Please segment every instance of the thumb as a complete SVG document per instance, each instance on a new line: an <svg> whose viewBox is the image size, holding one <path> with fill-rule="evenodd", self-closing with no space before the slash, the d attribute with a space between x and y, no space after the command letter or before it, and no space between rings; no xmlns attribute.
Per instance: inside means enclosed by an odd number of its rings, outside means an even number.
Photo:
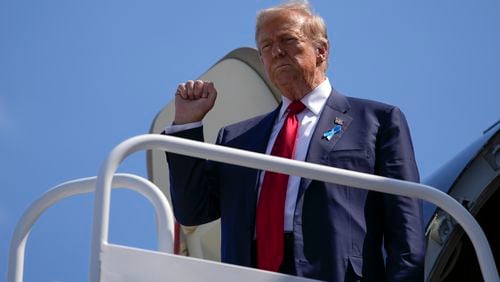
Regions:
<svg viewBox="0 0 500 282"><path fill-rule="evenodd" d="M207 89L208 95L208 97L207 97L212 104L214 104L217 96L217 91L213 83L214 82L209 82Z"/></svg>

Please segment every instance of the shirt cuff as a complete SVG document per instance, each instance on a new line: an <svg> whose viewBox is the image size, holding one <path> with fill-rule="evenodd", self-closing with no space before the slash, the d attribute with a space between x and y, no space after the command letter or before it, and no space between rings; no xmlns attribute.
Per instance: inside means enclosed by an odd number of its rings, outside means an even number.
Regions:
<svg viewBox="0 0 500 282"><path fill-rule="evenodd" d="M188 124L175 125L167 126L165 129L165 134L171 134L186 130L192 129L197 127L201 127L202 126L202 122L200 120L199 122L187 123Z"/></svg>

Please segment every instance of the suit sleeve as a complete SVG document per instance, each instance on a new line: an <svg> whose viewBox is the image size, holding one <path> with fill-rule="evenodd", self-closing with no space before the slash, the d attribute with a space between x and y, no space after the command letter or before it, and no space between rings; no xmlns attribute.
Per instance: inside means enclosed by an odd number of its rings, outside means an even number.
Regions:
<svg viewBox="0 0 500 282"><path fill-rule="evenodd" d="M183 225L190 226L203 224L220 218L219 192L217 182L217 163L203 159L190 157L166 152L170 179L170 191L175 217ZM170 134L168 135L199 141L203 141L203 126Z"/></svg>
<svg viewBox="0 0 500 282"><path fill-rule="evenodd" d="M384 246L387 254L386 263L386 269L387 281L424 281L424 265L425 247L421 200L388 194L383 194L384 216ZM376 174L387 177L419 183L419 175L415 159L414 152L408 125L403 113L397 108L392 108L381 122L381 129L377 140L377 151Z"/></svg>

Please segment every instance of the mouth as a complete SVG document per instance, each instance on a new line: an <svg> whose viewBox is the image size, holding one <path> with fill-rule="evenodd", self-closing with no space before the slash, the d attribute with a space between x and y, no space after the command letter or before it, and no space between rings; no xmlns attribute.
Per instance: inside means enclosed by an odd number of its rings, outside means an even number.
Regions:
<svg viewBox="0 0 500 282"><path fill-rule="evenodd" d="M277 70L288 67L291 65L289 64L281 64L277 65L274 69L275 70Z"/></svg>

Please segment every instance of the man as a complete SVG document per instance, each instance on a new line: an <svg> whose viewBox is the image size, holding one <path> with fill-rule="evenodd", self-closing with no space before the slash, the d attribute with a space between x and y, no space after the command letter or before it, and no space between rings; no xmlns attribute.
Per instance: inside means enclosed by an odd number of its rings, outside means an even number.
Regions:
<svg viewBox="0 0 500 282"><path fill-rule="evenodd" d="M221 218L221 256L223 262L331 281L416 281L423 280L424 241L420 201L413 199L267 172L167 153L171 179L171 195L177 220L184 225L198 225ZM329 52L329 44L323 19L312 13L307 2L293 2L262 11L257 18L256 41L261 59L268 77L281 91L284 100L273 112L225 127L219 133L217 144L346 169L417 182L419 181L409 130L405 118L398 108L376 102L343 96L332 88L325 74ZM166 130L167 134L203 141L202 119L215 103L217 92L212 82L189 81L179 85L176 95L174 125Z"/></svg>

